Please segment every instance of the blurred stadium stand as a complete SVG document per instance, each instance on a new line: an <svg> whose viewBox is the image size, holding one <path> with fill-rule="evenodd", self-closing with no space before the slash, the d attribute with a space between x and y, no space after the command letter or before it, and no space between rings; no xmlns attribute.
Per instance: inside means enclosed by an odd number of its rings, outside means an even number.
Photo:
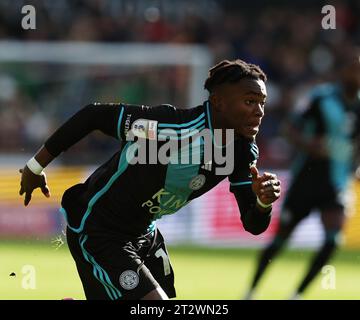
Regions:
<svg viewBox="0 0 360 320"><path fill-rule="evenodd" d="M306 89L319 82L335 79L336 65L354 44L360 45L360 2L355 0L333 1L250 1L244 5L242 1L190 0L152 0L77 0L41 1L1 0L0 5L0 40L5 41L20 41L27 43L38 41L50 42L65 41L107 43L134 43L203 45L209 48L215 62L225 58L240 58L260 65L268 75L268 100L266 112L258 142L261 152L260 167L284 171L289 167L294 151L281 135L281 124ZM1 168L21 162L41 145L45 138L60 124L83 105L96 101L118 101L154 105L162 103L170 103L182 108L189 107L188 90L189 70L187 66L150 67L110 69L103 66L92 67L46 64L0 63L0 162ZM90 166L105 160L117 145L99 135L95 134L80 143L61 158L60 162L69 165L85 164ZM322 30L321 25L321 7L326 4L336 5L337 22L336 30ZM36 30L22 30L21 25L21 6L32 3L36 9ZM1 190L12 190L17 196L9 202L20 202L16 188L3 183ZM13 179L7 179L7 183L13 185ZM3 205L9 199L1 198ZM4 176L7 169L1 169Z"/></svg>
<svg viewBox="0 0 360 320"><path fill-rule="evenodd" d="M332 79L334 68L344 52L360 39L360 6L358 1L332 1L337 11L337 30L324 30L320 28L322 1L268 1L252 1L244 5L237 1L200 0L195 2L189 0L175 1L83 0L37 1L3 0L0 4L0 36L1 40L47 41L146 42L155 43L202 44L209 47L216 61L225 58L240 58L260 65L268 74L269 101L258 143L262 152L262 165L269 167L287 167L291 150L279 133L280 124L300 93L316 82ZM86 81L77 80L69 71L42 67L35 72L29 67L16 66L10 73L9 66L0 65L0 117L1 121L0 136L8 138L0 140L0 152L21 152L24 148L31 150L39 145L47 134L77 108L93 99L106 97L106 92L94 92L92 77ZM111 84L106 88L123 101L153 104L167 102L184 108L186 103L182 98L186 89L181 70L161 73L162 81L174 83L170 93L164 94L156 79L126 77L126 81L107 77ZM37 30L23 30L21 26L21 7L25 4L33 4L36 8ZM103 147L103 141L94 138L92 143L88 143L81 149L95 151ZM52 82L44 83L44 78L50 78Z"/></svg>

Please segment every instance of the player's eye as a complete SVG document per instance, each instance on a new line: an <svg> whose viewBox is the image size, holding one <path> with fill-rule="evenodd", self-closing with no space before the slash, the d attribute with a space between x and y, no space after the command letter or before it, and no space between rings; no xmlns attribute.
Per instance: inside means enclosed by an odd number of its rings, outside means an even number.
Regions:
<svg viewBox="0 0 360 320"><path fill-rule="evenodd" d="M261 101L250 99L246 100L245 99L245 104L249 106L254 105L258 105L259 103L261 107L264 107L265 103L265 101Z"/></svg>
<svg viewBox="0 0 360 320"><path fill-rule="evenodd" d="M264 108L266 101L264 100L265 101L261 101L253 99L248 99L246 100L245 101L245 105L250 106L254 106L259 104L262 109Z"/></svg>
<svg viewBox="0 0 360 320"><path fill-rule="evenodd" d="M245 104L249 106L255 104L256 104L256 101L254 100L247 99L249 100L245 100Z"/></svg>

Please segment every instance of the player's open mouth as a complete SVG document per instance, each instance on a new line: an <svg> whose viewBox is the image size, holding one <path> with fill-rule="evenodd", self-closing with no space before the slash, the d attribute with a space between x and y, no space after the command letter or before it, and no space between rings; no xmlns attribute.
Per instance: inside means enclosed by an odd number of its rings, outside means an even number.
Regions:
<svg viewBox="0 0 360 320"><path fill-rule="evenodd" d="M259 129L259 126L255 126L251 125L249 126L246 127L246 128L249 133L254 134L258 133Z"/></svg>

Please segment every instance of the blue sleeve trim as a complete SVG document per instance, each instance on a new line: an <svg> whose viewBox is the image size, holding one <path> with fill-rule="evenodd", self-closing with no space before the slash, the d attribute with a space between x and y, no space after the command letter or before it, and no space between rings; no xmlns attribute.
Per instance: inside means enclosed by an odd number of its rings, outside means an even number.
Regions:
<svg viewBox="0 0 360 320"><path fill-rule="evenodd" d="M121 125L124 109L124 108L125 107L121 106L122 108L120 112L120 113L117 126L117 131L118 139L121 140L122 140L121 137Z"/></svg>
<svg viewBox="0 0 360 320"><path fill-rule="evenodd" d="M236 186L247 185L252 184L252 181L244 181L242 182L230 183L231 186Z"/></svg>

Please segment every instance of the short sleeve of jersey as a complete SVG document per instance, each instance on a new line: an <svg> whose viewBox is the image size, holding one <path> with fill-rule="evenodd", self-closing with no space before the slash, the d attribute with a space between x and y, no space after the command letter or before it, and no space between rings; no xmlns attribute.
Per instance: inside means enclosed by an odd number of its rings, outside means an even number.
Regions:
<svg viewBox="0 0 360 320"><path fill-rule="evenodd" d="M230 186L230 191L234 192L240 187L245 185L249 185L252 183L250 169L251 166L255 165L259 157L259 150L257 145L255 141L251 142L243 140L239 140L235 142L234 157L234 168L233 173L229 176Z"/></svg>

